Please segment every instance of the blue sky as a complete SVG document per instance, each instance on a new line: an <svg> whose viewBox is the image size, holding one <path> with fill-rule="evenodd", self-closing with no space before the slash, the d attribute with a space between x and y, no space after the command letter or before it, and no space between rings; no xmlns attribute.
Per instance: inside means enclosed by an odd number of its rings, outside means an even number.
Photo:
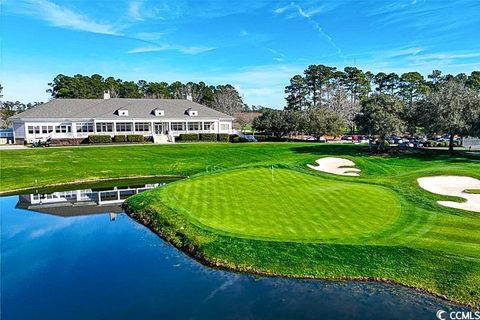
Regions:
<svg viewBox="0 0 480 320"><path fill-rule="evenodd" d="M60 73L69 75L98 73L104 76L112 75L127 80L168 81L204 81L210 84L229 83L236 86L248 104L284 107L284 86L293 75L300 73L310 64L325 64L341 68L350 65L374 72L393 72L419 71L425 75L435 68L448 73L469 73L473 70L480 70L480 1L424 1L420 0L398 1L239 1L235 0L193 1L107 0L103 1L81 0L69 1L47 0L1 0L1 39L0 82L4 87L4 99L26 101L45 101L49 99L47 83Z"/></svg>

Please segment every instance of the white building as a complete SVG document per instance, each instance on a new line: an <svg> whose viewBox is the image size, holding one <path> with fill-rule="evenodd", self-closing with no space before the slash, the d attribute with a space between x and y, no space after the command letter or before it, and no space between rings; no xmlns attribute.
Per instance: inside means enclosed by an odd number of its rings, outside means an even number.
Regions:
<svg viewBox="0 0 480 320"><path fill-rule="evenodd" d="M49 138L54 139L76 140L88 138L89 135L116 135L139 134L146 136L161 136L166 135L177 136L183 133L224 133L231 134L233 117L217 111L189 100L171 99L112 99L106 94L104 99L56 99L23 112L10 118L14 130L14 140L16 144L30 143L36 140Z"/></svg>

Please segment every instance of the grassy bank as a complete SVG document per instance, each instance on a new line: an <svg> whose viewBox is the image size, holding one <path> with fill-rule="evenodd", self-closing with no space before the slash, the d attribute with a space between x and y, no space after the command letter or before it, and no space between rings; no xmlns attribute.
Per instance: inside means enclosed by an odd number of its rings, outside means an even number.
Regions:
<svg viewBox="0 0 480 320"><path fill-rule="evenodd" d="M443 196L431 194L419 188L416 179L423 176L442 175L464 175L480 178L480 156L464 154L451 155L440 150L372 156L359 146L299 143L268 143L264 144L193 144L189 145L71 148L0 151L1 191L83 180L135 176L182 175L190 178L129 198L125 204L130 214L175 245L208 264L243 271L299 277L388 280L431 292L480 309L480 214L442 207L436 201L449 199ZM324 156L344 157L353 160L362 171L361 177L342 177L308 170L306 164Z"/></svg>
<svg viewBox="0 0 480 320"><path fill-rule="evenodd" d="M362 170L362 177L358 178L334 176L306 170L302 165L257 165L239 170L225 170L221 172L206 173L127 199L126 207L133 217L143 223L175 245L209 265L262 274L335 279L357 279L390 281L430 292L454 301L480 308L480 217L478 213L449 209L439 205L435 202L446 197L431 194L419 188L415 179L424 176L443 174L480 177L479 158L464 156L449 157L442 154L404 154L393 156L373 156L359 155L350 149L338 145L336 156L344 156L354 161ZM318 157L323 147L312 147ZM325 148L330 156L333 150Z"/></svg>

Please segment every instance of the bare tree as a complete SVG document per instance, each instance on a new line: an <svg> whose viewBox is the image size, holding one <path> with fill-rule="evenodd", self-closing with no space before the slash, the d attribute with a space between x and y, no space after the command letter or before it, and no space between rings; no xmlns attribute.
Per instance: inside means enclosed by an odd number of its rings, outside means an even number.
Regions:
<svg viewBox="0 0 480 320"><path fill-rule="evenodd" d="M215 110L231 115L244 109L244 104L242 99L236 89L232 85L226 84L228 85L220 85L216 87L213 96L213 104L212 106Z"/></svg>

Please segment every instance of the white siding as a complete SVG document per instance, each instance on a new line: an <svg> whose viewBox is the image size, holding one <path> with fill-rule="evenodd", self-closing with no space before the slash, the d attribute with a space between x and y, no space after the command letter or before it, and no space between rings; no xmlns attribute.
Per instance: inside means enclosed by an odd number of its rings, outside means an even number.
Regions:
<svg viewBox="0 0 480 320"><path fill-rule="evenodd" d="M20 122L14 122L13 124L14 134L14 138L17 139L24 139L25 137L25 124Z"/></svg>

